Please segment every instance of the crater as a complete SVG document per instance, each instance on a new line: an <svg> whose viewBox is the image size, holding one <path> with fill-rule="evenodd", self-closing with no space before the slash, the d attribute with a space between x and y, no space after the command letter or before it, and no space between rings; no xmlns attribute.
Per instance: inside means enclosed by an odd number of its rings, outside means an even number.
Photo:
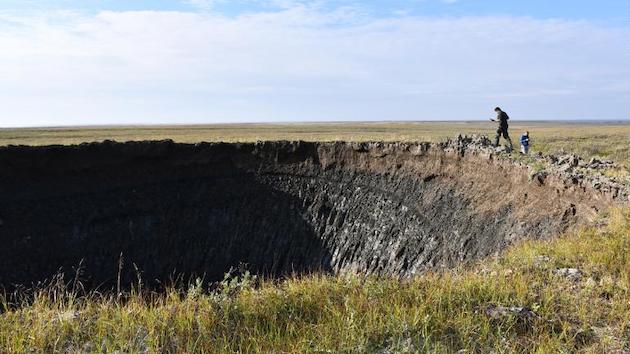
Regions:
<svg viewBox="0 0 630 354"><path fill-rule="evenodd" d="M133 142L122 143L110 142L44 147L13 146L0 148L0 286L7 288L20 284L28 285L47 279L60 272L73 276L79 266L85 283L92 287L112 286L120 275L123 282L133 282L139 269L145 282L157 284L177 278L203 277L207 280L220 280L229 269L243 263L253 272L270 276L316 272L340 273L346 272L407 277L432 268L451 267L492 255L525 238L550 238L575 225L592 221L598 212L619 197L562 174L539 174L532 178L531 168L495 154L485 138L461 138L441 143L405 143L285 142L177 144L171 141Z"/></svg>

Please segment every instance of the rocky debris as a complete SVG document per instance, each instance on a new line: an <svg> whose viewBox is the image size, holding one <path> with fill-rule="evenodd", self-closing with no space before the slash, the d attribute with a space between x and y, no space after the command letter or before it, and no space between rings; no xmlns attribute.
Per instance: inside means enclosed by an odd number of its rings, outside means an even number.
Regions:
<svg viewBox="0 0 630 354"><path fill-rule="evenodd" d="M538 267L542 267L541 268L545 266L551 262L551 258L547 256L543 255L539 255L534 258L534 263L533 261L534 266Z"/></svg>
<svg viewBox="0 0 630 354"><path fill-rule="evenodd" d="M538 158L540 158L544 159L547 163L552 164L556 164L558 161L558 157L554 155L543 155L540 151L537 155Z"/></svg>
<svg viewBox="0 0 630 354"><path fill-rule="evenodd" d="M579 165L580 159L577 155L573 154L568 154L570 155L559 156L557 159L556 164L559 165L567 165L571 167L576 167Z"/></svg>
<svg viewBox="0 0 630 354"><path fill-rule="evenodd" d="M619 166L613 162L613 161L596 157L591 158L588 162L584 161L580 156L573 154L568 154L562 155L556 157L552 155L549 156L549 160L554 164L558 166L568 166L572 168L582 168L594 170L597 169L614 168Z"/></svg>
<svg viewBox="0 0 630 354"><path fill-rule="evenodd" d="M630 178L625 179L626 183L621 183L601 175L596 175L588 177L588 182L593 188L602 192L602 193L615 195L615 197L623 200L629 195L628 192L630 184Z"/></svg>
<svg viewBox="0 0 630 354"><path fill-rule="evenodd" d="M595 288L598 284L598 283L593 277L589 277L584 284L585 287L590 288Z"/></svg>
<svg viewBox="0 0 630 354"><path fill-rule="evenodd" d="M560 269L556 269L554 273L555 275L567 278L569 280L575 281L579 281L584 273L582 271L576 268L558 268Z"/></svg>
<svg viewBox="0 0 630 354"><path fill-rule="evenodd" d="M403 333L403 338L388 338L386 345L382 348L373 351L374 354L386 354L409 353L420 353L422 348L418 346L419 343L409 336L407 336L411 334ZM351 352L364 352L366 348L356 348L355 350L351 350Z"/></svg>
<svg viewBox="0 0 630 354"><path fill-rule="evenodd" d="M615 168L619 166L612 161L607 159L603 159L596 157L594 157L589 160L589 162L585 162L582 160L580 160L579 166L584 168L591 169L596 169Z"/></svg>
<svg viewBox="0 0 630 354"><path fill-rule="evenodd" d="M579 156L575 154L567 154L563 152L559 155L545 155L539 152L530 156L533 160L530 164L537 163L546 166L543 170L532 170L529 179L539 185L544 185L549 176L553 175L564 181L568 188L573 187L587 186L615 199L624 202L630 201L630 177L625 185L601 174L587 173L591 171L595 171L607 168L618 168L619 166L610 160L595 157L586 162ZM476 155L485 156L489 159L497 159L510 160L504 146L494 147L492 143L487 136L481 135L465 136L460 135L455 139L450 139L442 143L438 143L439 147L447 151L454 151L461 156L470 155ZM514 164L519 164L515 160Z"/></svg>
<svg viewBox="0 0 630 354"><path fill-rule="evenodd" d="M438 147L446 151L453 150L457 150L463 154L471 152L477 152L488 149L493 149L492 143L487 136L483 135L459 135L454 139L448 139L442 142L431 144L433 148L434 147Z"/></svg>
<svg viewBox="0 0 630 354"><path fill-rule="evenodd" d="M537 184L541 186L545 184L546 177L550 174L548 172L543 170L544 171L540 171L534 172L529 175L529 179L536 182Z"/></svg>
<svg viewBox="0 0 630 354"><path fill-rule="evenodd" d="M559 164L557 168L557 171L566 173L570 173L575 167L574 165L570 164Z"/></svg>
<svg viewBox="0 0 630 354"><path fill-rule="evenodd" d="M504 321L510 319L514 319L516 324L516 330L519 332L525 332L531 330L533 323L541 317L528 307L518 306L504 306L489 304L481 309L484 314L493 321Z"/></svg>
<svg viewBox="0 0 630 354"><path fill-rule="evenodd" d="M538 316L534 311L527 307L517 306L502 306L492 304L485 306L484 312L487 316L493 319L501 319L510 316L515 316L521 319L525 320L530 321L538 317Z"/></svg>
<svg viewBox="0 0 630 354"><path fill-rule="evenodd" d="M557 156L549 155L544 158L549 164L548 169L552 172L558 173L564 175L564 179L570 184L579 185L587 185L605 194L610 195L614 198L624 201L630 201L630 187L600 174L587 173L590 171L599 170L607 168L619 168L612 161L593 157L588 163L575 154Z"/></svg>

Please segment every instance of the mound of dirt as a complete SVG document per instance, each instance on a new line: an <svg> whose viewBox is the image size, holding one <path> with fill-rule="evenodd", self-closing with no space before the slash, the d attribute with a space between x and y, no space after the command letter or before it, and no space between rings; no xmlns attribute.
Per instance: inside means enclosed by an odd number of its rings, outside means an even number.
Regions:
<svg viewBox="0 0 630 354"><path fill-rule="evenodd" d="M497 253L519 239L552 237L572 226L593 221L597 212L615 202L628 202L628 188L603 179L593 180L559 168L541 172L496 154L485 137L461 137L441 143L333 143L285 142L179 144L168 141L115 143L110 141L80 145L36 147L16 146L0 148L0 285L5 287L41 281L61 270L72 275L80 264L84 281L91 286L115 284L122 254L124 266L121 275L124 282L134 281L136 267L147 282L167 281L175 277L204 276L209 280L220 279L229 268L245 262L254 272L277 276L293 272L324 271L409 276L429 268L451 266Z"/></svg>

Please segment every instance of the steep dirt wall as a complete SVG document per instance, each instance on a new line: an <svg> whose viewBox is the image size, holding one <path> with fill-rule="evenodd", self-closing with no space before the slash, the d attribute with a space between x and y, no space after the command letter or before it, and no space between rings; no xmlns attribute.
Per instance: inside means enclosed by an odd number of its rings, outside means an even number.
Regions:
<svg viewBox="0 0 630 354"><path fill-rule="evenodd" d="M121 253L124 261L123 281L132 281L134 265L141 270L145 281L166 281L176 276L205 275L206 279L218 279L231 267L243 263L256 272L274 275L306 271L355 272L407 276L431 267L451 266L498 252L513 242L526 237L551 237L573 225L593 220L597 211L612 203L620 195L593 189L588 184L561 174L532 179L529 168L498 157L481 143L465 138L440 144L417 143L339 143L271 142L246 144L146 142L84 144L76 146L21 147L0 148L0 283L4 287L43 280L60 270L70 273L81 264L85 281L92 285L111 285L117 277Z"/></svg>

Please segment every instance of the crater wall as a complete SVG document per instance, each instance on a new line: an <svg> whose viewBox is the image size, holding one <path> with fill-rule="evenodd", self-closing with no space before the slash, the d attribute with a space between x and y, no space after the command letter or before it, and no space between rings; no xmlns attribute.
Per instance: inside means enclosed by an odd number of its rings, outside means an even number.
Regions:
<svg viewBox="0 0 630 354"><path fill-rule="evenodd" d="M443 143L349 143L269 142L238 144L218 143L178 144L170 141L117 143L107 142L72 146L0 147L0 287L43 281L59 271L73 274L80 265L83 279L91 286L110 286L115 282L122 255L124 283L134 280L134 268L141 269L144 281L158 283L179 277L202 276L209 280L220 279L229 268L245 262L252 271L272 276L317 271L409 276L429 268L449 267L497 253L519 239L552 237L572 226L591 221L600 210L619 198L619 193L601 191L561 173L532 177L531 168L494 155L484 139L461 138Z"/></svg>

